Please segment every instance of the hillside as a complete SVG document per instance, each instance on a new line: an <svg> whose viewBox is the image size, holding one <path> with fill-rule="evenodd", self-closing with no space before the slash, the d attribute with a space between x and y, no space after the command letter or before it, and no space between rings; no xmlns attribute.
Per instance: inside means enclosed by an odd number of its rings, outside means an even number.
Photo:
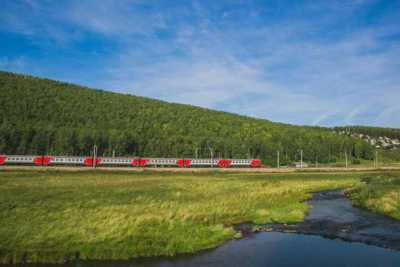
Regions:
<svg viewBox="0 0 400 267"><path fill-rule="evenodd" d="M394 128L371 127L365 126L346 126L344 127L335 127L336 132L341 135L345 135L360 139L368 143L372 146L379 151L380 158L384 161L389 162L395 161L400 162L400 129Z"/></svg>
<svg viewBox="0 0 400 267"><path fill-rule="evenodd" d="M97 90L66 83L5 72L0 72L0 154L53 154L80 155L89 154L94 143L98 146L100 155L122 155L180 157L209 157L211 149L216 157L225 157L242 158L251 157L260 158L271 164L275 164L276 152L280 151L282 165L299 160L300 150L304 151L305 161L334 162L342 159L345 151L354 159L372 159L374 147L363 140L345 135L340 135L330 128L294 126L186 105L169 103L152 99Z"/></svg>
<svg viewBox="0 0 400 267"><path fill-rule="evenodd" d="M335 130L340 134L350 135L351 136L362 139L379 149L381 148L386 150L389 149L394 149L392 150L400 149L400 129L392 128L369 127L365 126L349 126L345 127L336 127Z"/></svg>

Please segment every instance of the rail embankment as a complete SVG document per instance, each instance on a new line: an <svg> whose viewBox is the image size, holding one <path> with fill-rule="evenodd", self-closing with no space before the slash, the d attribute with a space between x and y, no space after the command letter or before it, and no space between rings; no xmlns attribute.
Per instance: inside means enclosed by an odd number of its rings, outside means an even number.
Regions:
<svg viewBox="0 0 400 267"><path fill-rule="evenodd" d="M192 172L196 173L200 172L204 173L209 172L227 172L238 173L242 172L261 173L284 173L313 172L368 172L391 171L400 171L400 166L389 166L374 168L376 167L350 167L346 168L342 167L300 168L271 168L267 167L255 168L186 168L158 167L95 167L97 168L74 166L31 166L9 165L7 166L0 166L0 171L24 171L22 170L31 171L49 171L53 170L58 171L65 171L78 172L83 171L87 172L96 171L114 171L137 172L174 172L172 173L181 172L183 173Z"/></svg>

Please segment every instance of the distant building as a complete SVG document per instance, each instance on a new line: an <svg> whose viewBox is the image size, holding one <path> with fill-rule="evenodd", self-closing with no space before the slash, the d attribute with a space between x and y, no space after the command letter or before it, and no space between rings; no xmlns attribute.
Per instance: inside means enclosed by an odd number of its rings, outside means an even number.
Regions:
<svg viewBox="0 0 400 267"><path fill-rule="evenodd" d="M308 164L303 162L304 163L298 162L296 162L292 165L296 168L307 168L308 166Z"/></svg>

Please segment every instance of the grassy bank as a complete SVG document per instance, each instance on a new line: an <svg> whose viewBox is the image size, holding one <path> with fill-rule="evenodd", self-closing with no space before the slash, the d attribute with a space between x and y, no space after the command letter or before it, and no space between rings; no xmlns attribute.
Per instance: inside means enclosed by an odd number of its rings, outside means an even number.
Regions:
<svg viewBox="0 0 400 267"><path fill-rule="evenodd" d="M382 214L392 217L396 219L400 219L400 172L382 172L380 173L370 174L362 176L361 181L356 187L349 191L349 195L353 203L357 206Z"/></svg>
<svg viewBox="0 0 400 267"><path fill-rule="evenodd" d="M358 182L360 173L294 173L290 174L236 173L148 173L106 172L2 171L0 175L0 254L1 262L20 261L25 258L28 262L58 262L73 258L78 251L82 259L126 259L140 256L171 255L214 247L233 237L235 233L232 228L232 224L243 222L265 223L270 222L294 222L302 220L309 207L301 202L309 196L309 192L327 189L352 186Z"/></svg>

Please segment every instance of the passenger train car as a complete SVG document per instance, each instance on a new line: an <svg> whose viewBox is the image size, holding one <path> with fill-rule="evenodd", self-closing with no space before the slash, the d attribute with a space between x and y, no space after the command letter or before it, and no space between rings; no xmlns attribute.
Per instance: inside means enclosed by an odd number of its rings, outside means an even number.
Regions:
<svg viewBox="0 0 400 267"><path fill-rule="evenodd" d="M96 167L97 166L106 166L110 167L114 166L143 167L178 167L182 168L197 167L218 167L222 168L235 167L253 167L251 168L261 167L261 161L257 159L202 159L180 158L155 158L123 157L88 157L66 156L44 156L22 155L0 155L0 165L21 165L51 166L55 165L82 166Z"/></svg>

